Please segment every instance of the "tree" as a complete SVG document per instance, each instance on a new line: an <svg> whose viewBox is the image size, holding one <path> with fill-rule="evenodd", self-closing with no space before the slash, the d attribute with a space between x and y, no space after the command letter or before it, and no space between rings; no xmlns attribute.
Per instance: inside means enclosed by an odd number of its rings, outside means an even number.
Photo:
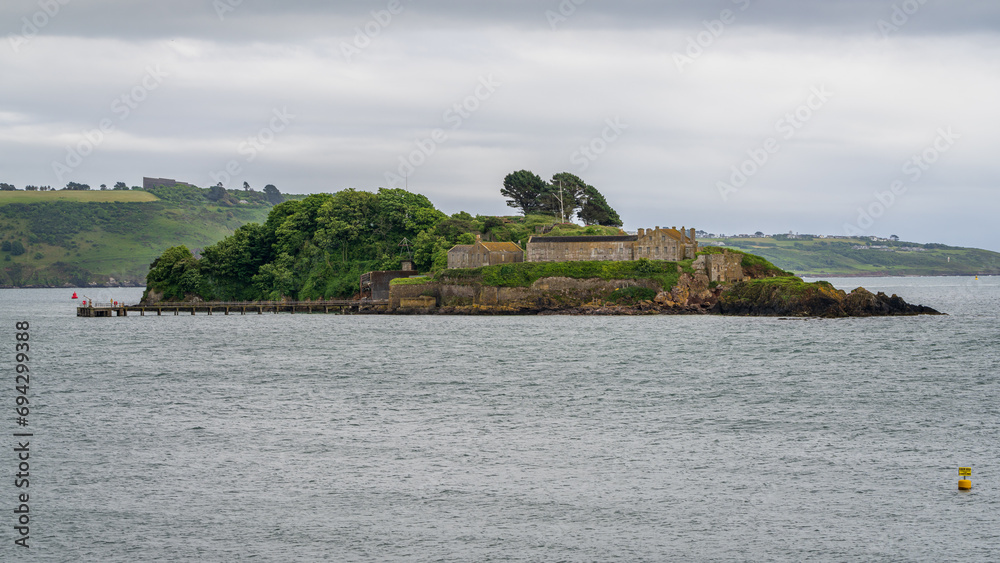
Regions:
<svg viewBox="0 0 1000 563"><path fill-rule="evenodd" d="M228 193L222 186L221 183L211 187L205 197L209 200L213 202L217 202L227 197Z"/></svg>
<svg viewBox="0 0 1000 563"><path fill-rule="evenodd" d="M11 243L11 247L10 251L12 255L17 256L23 255L26 251L23 245L20 241L14 241Z"/></svg>
<svg viewBox="0 0 1000 563"><path fill-rule="evenodd" d="M251 191L252 191L248 182L246 181L244 181L243 185L243 189L248 192Z"/></svg>
<svg viewBox="0 0 1000 563"><path fill-rule="evenodd" d="M107 189L107 188L106 184L102 184L101 183L100 188L102 191L106 191Z"/></svg>
<svg viewBox="0 0 1000 563"><path fill-rule="evenodd" d="M765 235L762 231L758 231L756 232L755 233L755 237L761 238L759 237L764 237Z"/></svg>
<svg viewBox="0 0 1000 563"><path fill-rule="evenodd" d="M264 187L263 191L268 201L274 205L281 203L284 199L281 194L277 187L272 184L269 184Z"/></svg>
<svg viewBox="0 0 1000 563"><path fill-rule="evenodd" d="M12 246L11 241L5 240L0 245L0 251L6 252L10 252L12 250Z"/></svg>
<svg viewBox="0 0 1000 563"><path fill-rule="evenodd" d="M592 186L587 185L584 191L586 201L578 215L587 225L597 225L621 227L623 223L615 210L611 208L603 196L597 189Z"/></svg>
<svg viewBox="0 0 1000 563"><path fill-rule="evenodd" d="M179 300L184 298L187 293L200 293L202 282L198 261L185 245L168 248L163 254L151 263L149 272L147 276L147 283L149 287L155 286L158 290L163 292L163 300Z"/></svg>
<svg viewBox="0 0 1000 563"><path fill-rule="evenodd" d="M202 250L202 275L214 285L216 297L226 300L249 300L254 298L247 281L257 274L260 266L272 259L271 242L264 226L252 222L242 226L232 235L213 245Z"/></svg>
<svg viewBox="0 0 1000 563"><path fill-rule="evenodd" d="M6 183L0 183L0 191L13 191L17 189L14 185Z"/></svg>
<svg viewBox="0 0 1000 563"><path fill-rule="evenodd" d="M526 170L521 170L507 175L503 182L503 187L500 191L502 195L509 198L506 203L509 207L521 209L523 215L527 215L541 210L541 205L538 198L547 191L548 186L538 175Z"/></svg>
<svg viewBox="0 0 1000 563"><path fill-rule="evenodd" d="M129 189L127 185L123 182L121 181L117 181L119 182L116 182L113 189L116 190L127 190Z"/></svg>
<svg viewBox="0 0 1000 563"><path fill-rule="evenodd" d="M68 182L64 190L83 191L89 190L92 188L87 184L82 184L70 181L72 182Z"/></svg>
<svg viewBox="0 0 1000 563"><path fill-rule="evenodd" d="M569 221L582 206L584 201L586 184L582 179L568 172L554 174L546 192L540 198L540 202L544 211L560 217L562 221Z"/></svg>

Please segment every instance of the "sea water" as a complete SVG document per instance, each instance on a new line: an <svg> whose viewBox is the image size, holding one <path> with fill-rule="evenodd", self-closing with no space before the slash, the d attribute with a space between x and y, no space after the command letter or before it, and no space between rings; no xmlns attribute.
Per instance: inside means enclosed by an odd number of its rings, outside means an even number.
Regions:
<svg viewBox="0 0 1000 563"><path fill-rule="evenodd" d="M948 316L821 320L695 316L601 317L496 317L289 315L183 315L76 318L70 290L0 290L0 413L4 439L0 462L0 560L71 561L796 561L987 561L1000 559L1000 277L832 279L847 291L859 285L939 309ZM15 322L30 322L30 414L25 428L15 423ZM18 466L15 431L30 437L30 549L17 548ZM98 300L136 301L140 289L76 290ZM959 466L973 467L972 492L957 491Z"/></svg>

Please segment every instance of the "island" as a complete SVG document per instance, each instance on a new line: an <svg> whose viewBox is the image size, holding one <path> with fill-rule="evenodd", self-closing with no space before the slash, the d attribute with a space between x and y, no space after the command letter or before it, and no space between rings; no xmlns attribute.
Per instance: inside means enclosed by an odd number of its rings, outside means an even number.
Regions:
<svg viewBox="0 0 1000 563"><path fill-rule="evenodd" d="M305 303L336 299L351 300L359 313L404 314L580 314L609 315L662 314L708 314L764 316L847 317L940 314L929 307L909 304L896 295L874 294L860 287L847 294L826 282L808 283L759 256L733 249L699 245L695 229L658 226L625 233L615 212L599 214L605 224L577 225L559 221L562 217L527 214L519 219L476 216L462 212L449 217L434 208L426 197L399 189L381 189L376 193L348 190L276 204L264 224L248 224L196 256L184 246L171 247L151 264L143 304L149 306L174 302L271 302Z"/></svg>

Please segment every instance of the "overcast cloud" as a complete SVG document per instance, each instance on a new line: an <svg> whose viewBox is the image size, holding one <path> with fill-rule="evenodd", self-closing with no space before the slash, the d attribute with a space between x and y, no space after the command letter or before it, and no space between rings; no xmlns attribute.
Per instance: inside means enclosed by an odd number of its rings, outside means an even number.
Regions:
<svg viewBox="0 0 1000 563"><path fill-rule="evenodd" d="M140 184L142 176L169 177L206 187L222 180L228 187L276 185L284 192L306 193L409 185L448 213L511 214L498 190L506 173L527 168L546 178L567 170L599 188L630 228L681 225L730 234L761 231L843 234L847 231L1000 250L1000 235L994 226L1000 198L996 190L1000 78L1000 3L989 1L872 1L734 0L673 2L576 0L470 2L417 0L328 2L244 0L182 0L151 2L116 0L6 0L0 9L6 39L0 49L0 182L60 186L67 182Z"/></svg>

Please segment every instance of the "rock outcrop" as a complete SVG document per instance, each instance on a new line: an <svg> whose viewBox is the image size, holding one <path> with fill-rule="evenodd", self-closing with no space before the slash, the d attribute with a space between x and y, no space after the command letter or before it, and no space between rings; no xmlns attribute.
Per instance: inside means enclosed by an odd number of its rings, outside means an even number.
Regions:
<svg viewBox="0 0 1000 563"><path fill-rule="evenodd" d="M577 279L565 277L550 277L537 280L529 287L500 287L488 285L474 279L459 282L435 280L419 285L392 285L388 312L409 313L513 315L556 314L603 315L669 314L714 314L749 316L848 317L940 314L932 308L907 303L897 295L873 294L861 287L847 294L826 282L809 283L776 269L752 265L750 271L739 269L740 254L717 254L713 256L700 256L686 272L680 266L678 281L666 291L651 279ZM754 280L753 267L757 268L761 277ZM419 300L421 307L409 306Z"/></svg>
<svg viewBox="0 0 1000 563"><path fill-rule="evenodd" d="M874 294L860 287L849 293L834 288L827 282L806 283L797 278L773 278L766 280L751 280L738 283L721 294L713 310L725 315L761 316L840 317L857 317L941 314L930 307L909 304L895 294L890 297L881 292Z"/></svg>

